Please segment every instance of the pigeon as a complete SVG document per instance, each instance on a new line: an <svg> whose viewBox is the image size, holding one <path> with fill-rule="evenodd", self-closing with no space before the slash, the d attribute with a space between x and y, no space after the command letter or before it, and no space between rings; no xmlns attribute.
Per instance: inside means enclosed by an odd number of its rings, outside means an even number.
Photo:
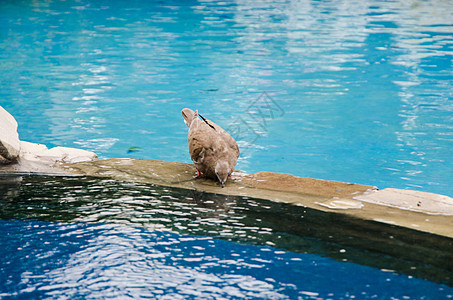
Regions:
<svg viewBox="0 0 453 300"><path fill-rule="evenodd" d="M185 123L189 128L188 139L190 156L197 170L199 176L205 176L205 177L219 180L221 187L223 188L227 179L233 172L239 156L239 148L234 138L219 126L208 119L204 118L198 114L198 110L194 111L185 107L182 111Z"/></svg>

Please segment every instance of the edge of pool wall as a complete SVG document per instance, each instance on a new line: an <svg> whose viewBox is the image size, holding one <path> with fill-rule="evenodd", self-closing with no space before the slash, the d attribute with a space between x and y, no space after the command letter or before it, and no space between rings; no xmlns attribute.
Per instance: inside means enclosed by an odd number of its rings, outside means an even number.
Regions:
<svg viewBox="0 0 453 300"><path fill-rule="evenodd" d="M388 188L380 190L372 186L300 177L286 174L267 172L260 172L252 174L247 174L237 170L227 182L225 188L221 188L218 183L210 179L196 178L196 169L192 164L146 159L115 158L103 160L94 160L80 163L60 164L42 169L36 163L32 168L25 163L25 167L20 164L0 167L0 174L10 173L41 173L65 175L81 175L110 178L125 181L156 184L164 186L195 190L203 192L233 196L243 196L288 203L330 213L342 214L369 221L373 221L438 235L453 239L453 198L437 194L408 190Z"/></svg>

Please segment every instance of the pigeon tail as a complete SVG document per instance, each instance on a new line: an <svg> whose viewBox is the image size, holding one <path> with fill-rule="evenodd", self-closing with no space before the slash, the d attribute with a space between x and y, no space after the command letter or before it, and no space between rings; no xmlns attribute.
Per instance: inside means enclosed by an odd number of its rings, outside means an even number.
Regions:
<svg viewBox="0 0 453 300"><path fill-rule="evenodd" d="M195 115L195 112L192 110L188 108L184 108L181 112L183 116L185 124L189 127L193 120Z"/></svg>

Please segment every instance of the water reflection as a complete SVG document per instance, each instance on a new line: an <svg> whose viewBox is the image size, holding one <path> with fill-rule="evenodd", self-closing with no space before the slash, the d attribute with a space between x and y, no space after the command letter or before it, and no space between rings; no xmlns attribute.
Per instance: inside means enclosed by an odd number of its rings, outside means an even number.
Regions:
<svg viewBox="0 0 453 300"><path fill-rule="evenodd" d="M0 210L0 220L34 220L71 223L109 224L107 228L118 226L137 227L155 231L167 231L204 237L213 237L242 243L276 247L299 253L313 253L320 254L342 261L350 261L383 269L388 269L452 285L451 240L418 232L371 222L365 222L340 215L329 214L301 207L263 200L203 193L178 189L168 189L164 187L90 178L16 177L4 177L0 186L1 201Z"/></svg>

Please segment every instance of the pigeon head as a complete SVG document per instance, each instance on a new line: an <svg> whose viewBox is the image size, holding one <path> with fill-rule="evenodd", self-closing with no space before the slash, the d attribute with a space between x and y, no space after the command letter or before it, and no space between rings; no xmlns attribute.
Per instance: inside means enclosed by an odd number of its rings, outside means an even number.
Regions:
<svg viewBox="0 0 453 300"><path fill-rule="evenodd" d="M215 172L218 179L220 183L222 188L223 188L227 179L230 174L229 173L229 166L228 162L220 160L216 163Z"/></svg>

